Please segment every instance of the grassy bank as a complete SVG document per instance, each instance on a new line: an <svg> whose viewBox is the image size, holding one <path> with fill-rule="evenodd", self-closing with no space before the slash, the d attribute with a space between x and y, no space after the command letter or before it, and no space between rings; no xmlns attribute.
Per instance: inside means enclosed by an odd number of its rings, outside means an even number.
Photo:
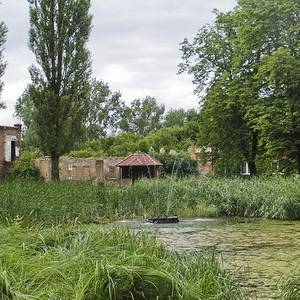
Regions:
<svg viewBox="0 0 300 300"><path fill-rule="evenodd" d="M299 300L300 298L300 272L298 271L299 272L295 274L290 276L282 285L281 288L281 299L288 300Z"/></svg>
<svg viewBox="0 0 300 300"><path fill-rule="evenodd" d="M27 230L20 227L16 222L13 226L0 226L0 299L83 299L88 300L143 299L152 300L182 299L186 300L207 299L223 300L246 299L238 287L222 269L219 262L213 253L181 255L166 249L154 236L144 232L133 233L126 229L116 228L104 228L100 226L92 225L77 227L45 229L41 230L32 228Z"/></svg>
<svg viewBox="0 0 300 300"><path fill-rule="evenodd" d="M191 178L173 180L169 179L162 179L151 181L146 180L140 181L133 186L125 188L96 186L88 183L72 183L68 182L56 183L48 183L29 181L5 181L0 183L0 218L3 222L21 217L25 221L43 222L52 224L71 223L77 220L83 223L102 221L107 218L112 219L143 217L160 214L177 214L181 217L199 217L204 216L208 217L221 216L258 217L281 219L300 219L300 180L295 178L281 178L277 177L254 179L228 179L195 177Z"/></svg>

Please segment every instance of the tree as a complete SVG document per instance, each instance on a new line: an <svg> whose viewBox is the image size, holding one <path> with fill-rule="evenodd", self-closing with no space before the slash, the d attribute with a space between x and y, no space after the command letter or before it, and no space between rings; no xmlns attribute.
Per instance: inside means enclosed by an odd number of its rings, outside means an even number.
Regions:
<svg viewBox="0 0 300 300"><path fill-rule="evenodd" d="M192 43L186 40L182 43L183 61L179 69L193 74L197 92L202 93L202 106L205 101L217 101L214 96L210 98L210 93L214 94L217 88L224 97L218 100L224 99L223 105L225 114L233 114L228 120L239 118L242 122L243 135L236 134L236 128L231 126L227 127L230 132L229 136L242 138L239 148L237 141L233 143L234 147L233 151L237 150L249 163L251 173L256 174L256 159L260 152L265 150L261 147L264 133L257 124L258 119L254 115L255 110L262 101L261 87L257 83L257 76L265 58L271 55L281 47L287 47L294 57L299 57L299 39L300 3L296 0L239 0L234 10L225 14L217 12L216 20L213 26L207 26L201 29ZM218 141L223 140L225 147L228 136L223 129L219 129L214 134ZM222 128L224 119L219 116L213 115L220 122L216 128ZM222 113L222 104L215 112ZM219 148L218 153L223 150ZM208 105L202 108L207 109Z"/></svg>
<svg viewBox="0 0 300 300"><path fill-rule="evenodd" d="M257 78L260 89L261 98L255 107L256 113L252 112L255 121L255 125L261 133L261 142L267 150L268 155L280 160L286 158L296 162L298 175L300 172L300 77L300 57L293 56L292 51L285 48L280 48L268 56L264 58L257 74Z"/></svg>
<svg viewBox="0 0 300 300"><path fill-rule="evenodd" d="M165 115L163 123L163 127L171 127L180 125L185 123L190 119L197 113L195 109L186 110L182 109L170 109Z"/></svg>
<svg viewBox="0 0 300 300"><path fill-rule="evenodd" d="M17 100L15 107L15 116L23 121L22 145L23 148L39 148L39 138L37 134L37 125L34 118L34 111L35 109L31 93L33 93L34 88L32 85L28 85L21 96Z"/></svg>
<svg viewBox="0 0 300 300"><path fill-rule="evenodd" d="M6 63L4 60L3 55L4 45L6 41L7 33L7 28L3 22L0 22L0 99L1 101L1 94L3 87L3 82L1 81L1 77L5 74L4 73L6 67ZM4 103L0 101L0 105L0 109L5 108L5 104Z"/></svg>
<svg viewBox="0 0 300 300"><path fill-rule="evenodd" d="M91 84L88 107L88 112L86 124L87 130L87 139L95 139L106 136L108 132L112 133L117 131L119 124L124 108L125 104L121 100L121 92L112 92L107 84L102 81L99 81L93 78Z"/></svg>
<svg viewBox="0 0 300 300"><path fill-rule="evenodd" d="M59 172L58 165L60 156L71 149L78 140L84 134L84 121L86 117L88 92L89 92L90 62L90 55L86 47L91 28L90 0L30 0L30 48L35 55L38 66L31 66L30 71L33 86L31 94L34 107L34 116L40 148L44 153L51 156L52 170L52 179L59 180Z"/></svg>
<svg viewBox="0 0 300 300"><path fill-rule="evenodd" d="M162 119L165 109L164 105L159 105L155 98L147 96L143 99L137 99L132 102L130 106L125 108L123 114L120 124L120 129L125 132L135 133L137 134L144 135L156 130L161 127Z"/></svg>
<svg viewBox="0 0 300 300"><path fill-rule="evenodd" d="M255 159L257 152L257 136L245 117L244 104L239 96L240 81L235 72L235 57L238 20L236 11L225 14L216 11L216 20L214 26L206 26L201 29L191 44L187 39L182 44L183 62L180 66L180 72L187 72L193 75L196 86L196 92L202 97L200 102L202 107L199 142L202 149L203 155L205 160L209 159L223 171L234 170L243 159L248 160L252 175L256 173ZM235 153L233 160L230 154Z"/></svg>

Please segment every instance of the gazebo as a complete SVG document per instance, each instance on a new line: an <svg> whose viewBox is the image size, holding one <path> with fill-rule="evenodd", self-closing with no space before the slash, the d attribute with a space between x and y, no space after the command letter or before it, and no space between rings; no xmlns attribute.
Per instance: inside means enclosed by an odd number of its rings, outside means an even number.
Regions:
<svg viewBox="0 0 300 300"><path fill-rule="evenodd" d="M149 155L141 152L136 152L115 165L120 169L119 175L119 179L120 185L128 185L132 184L137 180L141 178L152 178L160 176L160 169L162 165L160 162L153 158Z"/></svg>

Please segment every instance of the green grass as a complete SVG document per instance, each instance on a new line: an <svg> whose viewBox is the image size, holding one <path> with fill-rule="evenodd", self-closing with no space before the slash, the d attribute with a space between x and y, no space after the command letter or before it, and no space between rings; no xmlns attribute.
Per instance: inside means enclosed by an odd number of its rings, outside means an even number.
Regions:
<svg viewBox="0 0 300 300"><path fill-rule="evenodd" d="M48 183L32 181L5 181L0 183L0 221L4 222L13 220L19 217L28 222L42 222L50 224L72 223L78 221L82 223L101 222L106 220L152 216L160 214L177 214L181 217L210 217L223 216L256 217L279 219L300 219L300 180L296 178L282 178L278 177L250 179L237 178L233 179L198 177L174 180L168 179L162 179L150 181L146 180L139 181L133 186L125 188L97 186L89 183L73 183L69 182L55 183Z"/></svg>
<svg viewBox="0 0 300 300"><path fill-rule="evenodd" d="M182 299L186 300L201 299L228 300L247 299L238 286L222 268L220 262L213 253L191 254L179 254L168 249L154 236L149 233L142 232L132 232L125 228L116 228L92 225L67 227L68 229L60 227L44 229L33 228L27 229L21 228L17 222L13 225L0 227L0 299L4 300L13 299L56 299L94 300L141 299L153 300Z"/></svg>
<svg viewBox="0 0 300 300"><path fill-rule="evenodd" d="M281 299L286 300L300 300L300 272L290 276L282 285L281 288Z"/></svg>

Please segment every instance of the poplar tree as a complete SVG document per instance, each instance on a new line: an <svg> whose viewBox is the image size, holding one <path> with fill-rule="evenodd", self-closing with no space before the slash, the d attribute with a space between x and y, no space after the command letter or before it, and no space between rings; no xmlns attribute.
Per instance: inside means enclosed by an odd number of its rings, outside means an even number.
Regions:
<svg viewBox="0 0 300 300"><path fill-rule="evenodd" d="M35 55L37 64L30 67L30 72L32 83L30 92L34 107L34 115L40 148L45 154L51 156L51 176L53 180L59 180L59 157L72 149L78 140L83 134L89 90L89 81L91 70L90 54L86 47L91 29L90 0L29 0L30 12L30 48Z"/></svg>
<svg viewBox="0 0 300 300"><path fill-rule="evenodd" d="M3 22L0 22L0 99L1 101L1 94L3 87L3 81L1 81L1 77L5 74L4 73L6 67L6 63L4 60L3 53L4 47L5 41L6 43L7 28ZM5 107L4 103L0 101L0 105L0 109Z"/></svg>

